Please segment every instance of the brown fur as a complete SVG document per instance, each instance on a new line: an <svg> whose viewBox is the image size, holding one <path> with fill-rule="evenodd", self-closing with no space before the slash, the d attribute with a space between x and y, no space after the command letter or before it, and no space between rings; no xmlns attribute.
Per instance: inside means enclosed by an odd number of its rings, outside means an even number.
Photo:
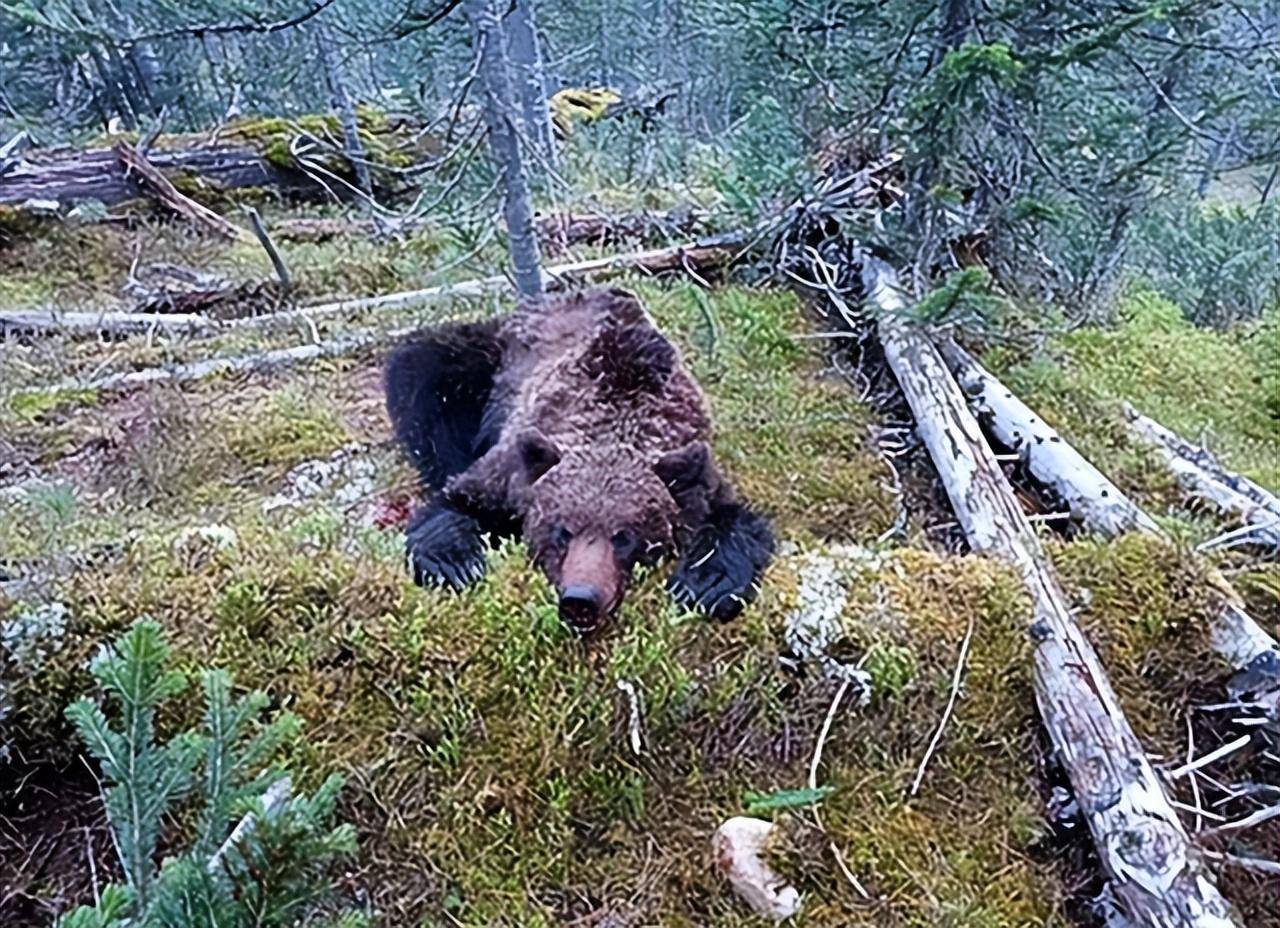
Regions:
<svg viewBox="0 0 1280 928"><path fill-rule="evenodd" d="M711 418L701 390L686 370L677 348L658 331L636 298L622 290L596 290L527 303L490 331L500 352L480 422L473 427L478 458L446 480L434 511L423 511L410 540L410 554L455 585L474 575L474 543L464 533L518 520L533 555L560 592L562 615L587 628L618 605L633 566L682 549L696 532L709 551L726 550L723 564L705 557L682 574L685 589L672 591L683 601L701 605L698 587L714 598L707 608L731 602L716 613L728 618L744 605L773 545L767 525L735 503L731 488L720 476L710 457ZM389 409L402 391L393 384L416 377L409 359L396 368L394 357L388 375ZM406 442L420 459L430 459L439 442L410 435ZM437 355L454 344L448 332L433 335ZM450 417L445 404L432 414L442 423ZM456 450L456 432L448 432L449 448Z"/></svg>

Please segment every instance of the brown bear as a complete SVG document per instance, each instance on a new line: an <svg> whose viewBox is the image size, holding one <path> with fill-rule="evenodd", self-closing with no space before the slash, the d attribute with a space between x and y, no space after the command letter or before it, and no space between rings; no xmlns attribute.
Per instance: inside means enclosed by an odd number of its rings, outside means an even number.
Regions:
<svg viewBox="0 0 1280 928"><path fill-rule="evenodd" d="M533 558L557 588L561 619L585 634L618 608L633 568L673 553L680 557L667 585L675 600L724 621L734 617L753 600L775 544L767 522L740 502L710 457L711 422L704 395L685 368L676 348L656 329L638 299L623 290L604 289L528 302L507 318L479 323L450 324L418 332L393 352L385 368L386 405L397 437L420 471L431 493L409 521L406 552L416 582L461 588L481 578L485 565L485 541L522 533Z"/></svg>

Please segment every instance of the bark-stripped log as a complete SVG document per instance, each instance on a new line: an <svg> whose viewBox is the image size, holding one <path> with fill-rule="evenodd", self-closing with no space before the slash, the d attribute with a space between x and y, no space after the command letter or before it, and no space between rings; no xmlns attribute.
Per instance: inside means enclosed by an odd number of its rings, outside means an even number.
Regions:
<svg viewBox="0 0 1280 928"><path fill-rule="evenodd" d="M1160 533L1157 523L1070 445L1045 421L952 341L938 343L939 350L982 421L1002 444L1016 452L1034 478L1051 489L1068 507L1072 515L1083 520L1090 529L1110 537L1135 530Z"/></svg>
<svg viewBox="0 0 1280 928"><path fill-rule="evenodd" d="M542 270L544 286L548 289L590 279L597 279L618 271L633 270L654 274L691 268L700 270L730 263L737 257L746 233L730 233L680 245L553 265ZM454 299L469 298L511 291L511 279L505 275L494 275L469 281L371 297L329 302L294 310L235 320L229 325L239 328L270 329L304 319L314 320L343 313L394 311Z"/></svg>
<svg viewBox="0 0 1280 928"><path fill-rule="evenodd" d="M868 255L862 272L868 300L880 308L880 336L885 356L915 416L917 433L928 449L972 549L1010 562L1021 574L1033 602L1034 683L1041 716L1087 823L1117 906L1134 925L1222 928L1235 924L1228 905L1205 870L1122 710L1096 654L1073 619L1065 596L1030 523L1014 495L968 404L930 339L899 321L904 304L892 267Z"/></svg>
<svg viewBox="0 0 1280 928"><path fill-rule="evenodd" d="M411 332L413 327L393 330L364 329L329 341L228 358L217 358L173 366L156 367L108 376L89 381L70 379L51 386L23 389L17 393L32 393L53 390L93 389L105 393L157 383L189 382L224 373L270 370L318 359L352 354ZM302 309L222 322L208 321L220 329L257 328L300 322L313 322L315 318L344 312L398 310L450 299L460 299L510 291L510 279L504 276L494 276L455 284L364 299L328 303ZM728 263L735 257L740 236L723 236L696 244L576 262L543 270L548 287L620 270L637 269L651 272ZM162 319L167 317L141 314L118 314L131 323L139 319Z"/></svg>
<svg viewBox="0 0 1280 928"><path fill-rule="evenodd" d="M1210 453L1187 442L1125 403L1124 413L1133 431L1158 452L1183 489L1192 496L1207 501L1226 514L1236 517L1245 525L1250 527L1249 536L1254 542L1268 547L1280 549L1280 502L1266 490L1247 478L1224 469Z"/></svg>
<svg viewBox="0 0 1280 928"><path fill-rule="evenodd" d="M1127 403L1123 407L1126 417L1150 437L1167 446L1179 455L1195 464L1214 479L1269 510L1280 517L1280 498L1250 479L1225 468L1210 451L1183 439L1154 420L1141 414L1131 405Z"/></svg>
<svg viewBox="0 0 1280 928"><path fill-rule="evenodd" d="M407 327L393 330L363 329L332 340L229 357L220 357L188 363L161 366L110 375L92 380L66 380L52 386L17 391L21 393L51 391L91 390L101 393L119 392L150 385L188 383L226 374L270 372L317 360L345 357L410 334L416 327Z"/></svg>
<svg viewBox="0 0 1280 928"><path fill-rule="evenodd" d="M1022 401L953 341L944 341L938 347L983 425L1000 443L1016 452L1034 478L1054 491L1086 529L1106 537L1113 537L1134 529L1167 538L1167 534L1154 520ZM1248 615L1227 580L1215 569L1210 569L1210 581L1223 600L1210 633L1215 650L1236 669L1245 669L1280 657L1275 639Z"/></svg>
<svg viewBox="0 0 1280 928"><path fill-rule="evenodd" d="M201 315L176 313L159 315L150 313L77 311L61 312L54 310L0 310L0 332L40 333L45 334L80 334L129 335L153 331L189 334L211 332L218 326L216 322Z"/></svg>

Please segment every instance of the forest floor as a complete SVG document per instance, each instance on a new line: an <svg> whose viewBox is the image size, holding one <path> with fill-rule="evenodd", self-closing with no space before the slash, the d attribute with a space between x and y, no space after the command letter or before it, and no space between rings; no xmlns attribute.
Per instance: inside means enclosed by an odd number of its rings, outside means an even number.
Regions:
<svg viewBox="0 0 1280 928"><path fill-rule="evenodd" d="M777 813L786 826L774 864L804 895L800 925L999 926L1088 924L1085 903L1098 891L1077 822L1048 823L1056 782L1037 723L1024 630L1028 608L1015 576L991 561L956 553L950 513L893 411L875 401L839 341L812 336L830 327L789 291L628 276L616 282L637 292L707 391L716 421L716 452L740 492L773 519L782 545L759 602L736 622L718 626L670 605L657 574L640 577L610 628L584 645L559 623L551 590L515 543L494 553L487 578L461 596L415 588L405 575L401 524L416 492L414 477L390 442L378 375L382 347L289 369L117 393L50 388L63 380L298 344L310 334L296 328L191 339L12 339L0 355L0 620L8 653L9 755L0 768L0 923L33 926L94 894L87 854L104 880L115 866L95 790L61 712L89 688L85 659L141 615L164 625L181 667L223 666L305 720L304 732L286 746L287 762L302 789L337 771L346 777L341 812L358 826L360 853L338 877L344 893L391 925L744 925L756 923L709 863L710 833L758 793L807 786L823 719L835 711L816 781L835 789L822 801L820 830L808 808ZM1161 466L1127 436L1118 408L1125 399L1274 490L1280 490L1280 434L1265 332L1196 330L1169 303L1135 291L1114 326L1052 331L1031 344L996 346L984 358L1006 383L1174 532L1178 545L1132 536L1109 543L1045 534L1074 602L1140 736L1159 764L1175 766L1227 739L1196 706L1220 700L1226 673L1207 648L1204 566L1189 546L1222 530L1212 515L1186 508ZM109 306L137 262L174 261L235 277L265 277L266 259L247 245L211 245L167 224L134 230L81 227L0 250L0 305L60 302ZM376 243L362 236L281 247L307 299L382 293L495 272L501 254L424 230L404 241ZM839 682L788 660L787 625L816 609L839 623L827 653L871 674L872 697L831 709ZM505 298L326 319L321 336L489 315L510 308ZM1250 926L1280 925L1280 891L1241 871L1227 871L1223 887ZM1264 625L1280 622L1280 571L1224 562ZM964 638L972 637L959 700L915 796L907 794L949 698ZM640 695L640 752L633 750L626 683ZM192 701L161 722L172 730L199 711ZM1255 757L1257 779L1280 779L1280 764ZM1280 831L1259 829L1240 845L1280 841ZM840 875L833 846L871 898Z"/></svg>

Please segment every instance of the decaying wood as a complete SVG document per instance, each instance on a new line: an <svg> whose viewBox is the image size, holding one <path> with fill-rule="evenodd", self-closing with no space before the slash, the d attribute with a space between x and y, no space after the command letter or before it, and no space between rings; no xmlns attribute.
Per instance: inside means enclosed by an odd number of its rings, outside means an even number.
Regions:
<svg viewBox="0 0 1280 928"><path fill-rule="evenodd" d="M90 380L71 379L49 386L18 391L24 393L71 390L91 390L101 393L121 392L148 385L189 383L221 375L265 372L278 370L313 361L350 356L375 346L404 336L415 330L412 326L393 330L363 329L335 339L303 345L227 357L221 357L175 365L168 365L115 374Z"/></svg>
<svg viewBox="0 0 1280 928"><path fill-rule="evenodd" d="M215 193L250 188L266 188L284 196L320 200L332 199L335 191L300 168L282 162L279 153L287 148L290 124L274 121L249 120L224 126L211 135L164 135L146 150L149 163L172 179L180 176ZM85 200L96 200L110 207L141 198L145 192L137 177L130 175L111 146L84 149L28 150L6 164L0 191L0 205L22 210L30 202L49 204L55 213ZM383 146L418 157L437 155L443 150L439 139L399 119L391 119L375 127L363 127L379 136ZM296 125L296 138L305 135L315 149L325 149L340 158L344 145L336 133L325 132L323 139ZM380 176L375 168L374 184L396 185L395 175Z"/></svg>
<svg viewBox="0 0 1280 928"><path fill-rule="evenodd" d="M292 289L292 280L286 264L274 243L257 209L250 205L244 205L242 209L249 219L253 233L260 243L267 254L283 291L288 294Z"/></svg>
<svg viewBox="0 0 1280 928"><path fill-rule="evenodd" d="M140 178L148 193L169 209L218 236L231 240L239 238L243 233L239 228L208 208L194 201L177 190L172 183L139 149L124 143L118 143L114 150L127 172Z"/></svg>
<svg viewBox="0 0 1280 928"><path fill-rule="evenodd" d="M146 313L38 310L0 310L0 332L82 335L86 333L120 336L155 331L190 334L211 332L216 326L215 322L201 315L178 313L159 315Z"/></svg>
<svg viewBox="0 0 1280 928"><path fill-rule="evenodd" d="M1127 402L1122 408L1126 416L1143 434L1175 451L1178 455L1193 463L1211 477L1280 517L1280 498L1250 479L1227 469L1205 448L1187 441L1149 417L1143 415Z"/></svg>
<svg viewBox="0 0 1280 928"><path fill-rule="evenodd" d="M215 275L168 263L158 263L143 267L134 273L122 289L123 294L135 301L135 314L197 315L204 316L208 329L212 329L216 320L251 315L276 309L280 299L278 288L271 282L262 280L232 281Z"/></svg>
<svg viewBox="0 0 1280 928"><path fill-rule="evenodd" d="M372 297L326 302L292 310L256 313L250 311L272 297L263 281L235 285L225 281L213 287L185 287L178 278L159 286L145 273L126 287L126 294L138 300L138 313L63 312L47 309L0 311L0 328L12 319L11 329L33 332L96 333L145 332L151 330L188 330L193 334L207 334L227 327L275 330L344 313L379 312L407 309L455 299L466 299L510 292L510 279L501 275ZM550 266L543 271L549 289L578 281L605 278L615 272L627 270L655 273L692 269L701 271L730 263L738 256L746 234L738 233L712 237L680 245ZM183 306L223 315L223 319L183 313ZM169 321L156 324L153 313L163 313ZM234 312L219 313L215 307L235 308ZM250 302L249 310L236 304L237 300ZM245 287L238 295L227 287ZM194 296L194 292L204 290L205 297ZM190 289L193 296L181 296Z"/></svg>
<svg viewBox="0 0 1280 928"><path fill-rule="evenodd" d="M1084 521L1091 530L1112 537L1135 529L1157 533L1161 530L1153 519L1129 499L1116 485L1089 462L1048 424L953 341L947 340L936 345L982 422L1001 443L1019 456L1033 478L1050 489L1070 510L1073 516Z"/></svg>
<svg viewBox="0 0 1280 928"><path fill-rule="evenodd" d="M1004 446L1013 450L1036 480L1052 490L1086 529L1108 538L1136 530L1167 538L1167 534L1154 520L1012 392L953 341L939 343L938 347L982 425ZM1212 643L1216 651L1236 669L1246 669L1277 653L1277 641L1249 616L1225 577L1210 567L1210 581L1222 599L1212 630Z"/></svg>
<svg viewBox="0 0 1280 928"><path fill-rule="evenodd" d="M899 321L904 304L893 269L879 259L866 257L862 270L867 299L879 307L879 330L885 356L915 416L918 435L927 447L972 549L1009 562L1019 572L1032 598L1033 620L1028 630L1034 646L1034 683L1041 716L1088 825L1117 907L1135 925L1223 928L1234 924L1229 908L1193 848L1142 747L1126 719L1097 656L1073 618L1068 602L1030 523L1014 495L965 398L930 339Z"/></svg>
<svg viewBox="0 0 1280 928"><path fill-rule="evenodd" d="M705 227L706 215L686 205L662 213L638 212L616 214L589 214L565 212L539 217L536 226L540 241L548 254L559 253L574 245L589 244L600 246L615 245L629 241L649 242L672 239L697 233Z"/></svg>
<svg viewBox="0 0 1280 928"><path fill-rule="evenodd" d="M745 239L745 233L732 233L673 246L549 266L542 269L545 287L551 289L574 282L605 277L614 272L632 270L654 274L691 268L701 270L730 263L736 258ZM471 298L511 291L510 278L505 275L494 275L468 281L372 297L328 302L293 310L237 320L230 324L239 328L269 329L289 325L302 319L315 319L347 313L393 311L455 299Z"/></svg>
<svg viewBox="0 0 1280 928"><path fill-rule="evenodd" d="M21 208L29 201L49 201L56 208L68 208L81 200L97 200L110 207L145 196L139 178L128 173L114 150L108 147L77 151L50 152L25 158L9 171L0 185L0 205ZM315 197L323 192L302 173L280 168L268 162L258 150L244 143L206 141L186 148L150 150L148 160L159 170L198 178L215 190L267 187L286 193L310 193Z"/></svg>
<svg viewBox="0 0 1280 928"><path fill-rule="evenodd" d="M1185 492L1208 502L1221 511L1240 520L1243 525L1248 527L1247 536L1251 543L1280 551L1280 501L1262 487L1244 477L1224 469L1210 453L1185 441L1153 420L1126 404L1124 408L1125 416L1134 432L1158 452Z"/></svg>

